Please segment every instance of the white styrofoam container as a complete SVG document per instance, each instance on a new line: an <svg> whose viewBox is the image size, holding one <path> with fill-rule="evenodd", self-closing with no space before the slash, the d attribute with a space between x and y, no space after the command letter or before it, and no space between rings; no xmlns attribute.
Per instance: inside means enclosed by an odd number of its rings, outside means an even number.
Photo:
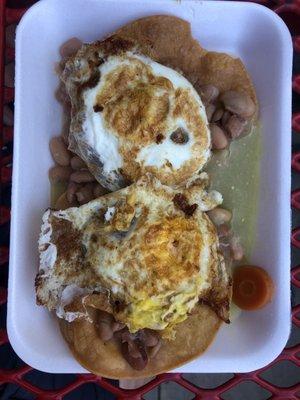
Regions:
<svg viewBox="0 0 300 400"><path fill-rule="evenodd" d="M59 59L58 48L68 38L76 36L85 41L91 41L101 38L127 22L147 15L160 14L173 14L190 21L194 37L207 49L226 52L240 57L246 65L255 85L260 105L261 120L263 128L263 153L261 163L261 185L259 207L259 220L255 248L251 259L251 263L263 266L268 270L276 285L275 297L271 304L257 312L246 312L232 325L222 327L211 347L203 356L179 368L180 372L245 372L257 369L269 363L280 353L287 341L290 330L290 290L289 279L290 257L290 197L291 95L292 45L290 35L283 21L274 13L263 6L244 2L217 2L158 0L43 0L35 4L25 15L17 28L16 49L16 84L13 184L8 307L8 332L10 341L17 354L27 363L37 369L49 372L85 372L83 368L74 360L60 334L56 320L46 309L35 305L34 279L38 266L37 242L43 211L49 206L50 190L47 174L52 162L48 147L49 139L60 132L62 111L54 96L58 81L54 71L54 63Z"/></svg>

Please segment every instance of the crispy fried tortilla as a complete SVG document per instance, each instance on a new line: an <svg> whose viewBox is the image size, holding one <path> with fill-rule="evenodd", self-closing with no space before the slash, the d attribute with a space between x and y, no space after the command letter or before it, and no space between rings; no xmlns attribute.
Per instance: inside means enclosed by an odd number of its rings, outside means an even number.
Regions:
<svg viewBox="0 0 300 400"><path fill-rule="evenodd" d="M120 351L119 343L114 339L107 342L103 342L98 335L96 325L83 319L74 321L70 323L62 319L59 319L60 328L64 338L67 342L74 357L84 367L97 375L114 379L146 377L155 375L175 368L201 355L207 348L213 340L221 324L221 320L217 316L207 305L197 305L193 314L188 317L188 319L178 325L176 329L176 339L172 341L163 340L162 345L158 353L153 359L149 359L148 364L145 369L139 371L132 368L123 357ZM95 308L89 308L89 313L93 320L95 320L97 311Z"/></svg>
<svg viewBox="0 0 300 400"><path fill-rule="evenodd" d="M198 92L201 85L208 84L212 84L219 88L220 92L231 90L241 91L247 93L257 106L257 100L254 88L250 77L241 60L224 53L211 52L201 47L198 41L192 37L190 23L177 17L164 15L157 15L144 18L134 21L119 29L116 34L126 39L132 40L138 44L142 51L158 62L177 70L181 71L184 75L194 86Z"/></svg>
<svg viewBox="0 0 300 400"><path fill-rule="evenodd" d="M202 48L198 42L192 37L189 23L176 17L160 15L148 17L135 21L123 27L116 32L117 36L137 44L141 52L158 62L182 72L198 92L201 85L212 84L219 88L221 92L229 90L234 90L247 93L257 106L257 100L254 88L250 78L241 60L222 53L210 52ZM139 371L132 369L121 354L118 342L114 340L104 343L97 334L96 324L83 319L77 320L69 323L64 320L59 320L61 330L75 358L86 368L96 374L111 378L134 378L151 376L172 369L201 355L211 343L221 324L221 320L209 306L201 304L195 307L195 312L184 321L178 324L176 328L176 339L172 341L164 340L161 348L155 358L151 359L145 369ZM90 311L91 319L95 321L97 308L101 308L101 304L96 307L86 304Z"/></svg>

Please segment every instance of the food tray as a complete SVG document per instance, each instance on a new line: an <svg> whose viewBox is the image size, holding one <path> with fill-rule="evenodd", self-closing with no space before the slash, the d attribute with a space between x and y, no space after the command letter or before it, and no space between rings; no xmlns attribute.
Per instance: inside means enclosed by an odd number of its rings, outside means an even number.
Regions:
<svg viewBox="0 0 300 400"><path fill-rule="evenodd" d="M278 392L282 398L296 398L296 393L299 387L295 386L290 389L276 389L260 377L261 371L244 375L236 375L226 383L220 387L213 390L203 390L194 386L183 378L181 374L166 374L162 375L141 389L129 393L113 386L112 382L105 379L97 378L90 375L81 375L71 384L66 386L63 390L56 393L49 393L49 398L61 398L65 393L69 393L72 389L76 388L86 382L96 381L103 387L116 394L120 398L135 398L140 398L140 396L161 383L170 380L177 382L195 394L203 394L198 398L218 398L218 394L226 391L235 385L248 379L252 379L272 393ZM24 367L17 372L5 374L6 378L3 378L0 372L0 382L7 381L21 382L21 385L36 394L41 398L48 398L43 396L43 391L30 383L26 380L30 367ZM3 157L1 165L2 166L1 175L4 189L9 186L11 168L9 164L11 160L8 156ZM296 15L299 10L292 5L288 6L281 6L278 12L287 16L289 20L293 20L292 16ZM280 357L279 360L290 359L299 365L299 362L296 356L297 348L293 348L285 351ZM6 11L7 21L12 22L14 17L18 18L23 12L19 10L9 11ZM7 103L13 99L13 89L6 89L4 92L4 101ZM3 138L8 145L11 140L11 129L4 129L5 136ZM1 214L2 222L8 222L9 214L4 207ZM295 324L299 326L299 320L296 318L299 307L293 310L293 320ZM297 278L298 269L293 272L293 283L299 287L299 281ZM4 332L0 335L2 343L6 343L7 338ZM294 243L298 246L297 233L295 229L293 237ZM7 252L4 248L2 261L6 262ZM297 78L294 78L294 87L299 90ZM295 206L297 206L297 194L296 191L293 197ZM297 157L296 154L293 158L294 165L297 169ZM297 115L293 118L294 126L297 126ZM5 293L3 290L3 297L1 292L1 300L5 298ZM2 12L5 10L3 1L2 8ZM6 51L11 55L13 51ZM298 42L295 42L296 47Z"/></svg>

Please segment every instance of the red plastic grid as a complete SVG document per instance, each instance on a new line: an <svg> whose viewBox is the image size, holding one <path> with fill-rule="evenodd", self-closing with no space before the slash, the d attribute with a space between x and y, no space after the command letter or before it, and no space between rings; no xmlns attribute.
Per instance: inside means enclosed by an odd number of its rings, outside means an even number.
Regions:
<svg viewBox="0 0 300 400"><path fill-rule="evenodd" d="M252 381L272 393L271 399L284 400L295 400L300 398L300 383L284 388L273 385L262 378L261 374L279 362L285 360L291 361L300 369L300 344L284 349L275 361L260 370L245 374L236 374L226 382L213 389L204 389L196 386L184 378L182 374L167 373L158 376L153 380L142 387L134 390L125 390L115 386L107 379L90 374L78 374L73 382L58 390L45 390L28 382L24 377L32 368L26 365L18 369L0 370L0 385L6 383L13 383L32 393L40 400L59 400L79 387L87 383L95 383L107 391L115 395L117 399L126 399L137 400L156 387L165 382L171 381L176 383L194 394L196 399L207 400L215 400L220 399L222 394L243 382ZM14 98L14 88L4 87L4 57L11 60L14 56L14 49L5 47L5 27L20 20L26 9L10 9L5 6L6 0L0 0L0 48L2 59L0 66L0 88L4 88L0 93L0 126L1 130L0 143L1 148L12 140L14 130L10 127L2 127L2 121L3 105L11 102ZM296 1L291 4L287 4L283 1L273 1L263 0L259 2L275 10L284 20L294 33L294 48L296 52L300 52L300 0ZM0 187L11 182L11 156L0 157ZM300 264L292 269L291 276L291 282L295 287L300 288ZM9 222L11 212L8 208L0 206L0 225ZM295 326L300 327L300 304L292 308L292 321ZM293 207L300 211L300 188L292 192L291 200ZM291 239L293 245L300 249L300 227L293 229ZM8 248L0 247L0 267L5 267L8 260ZM300 172L300 152L292 154L292 166L296 172ZM293 115L292 124L295 131L300 133L300 112ZM293 90L300 94L300 75L293 77ZM0 329L0 346L8 343L7 333L4 329ZM0 287L0 305L6 303L7 295L7 290Z"/></svg>

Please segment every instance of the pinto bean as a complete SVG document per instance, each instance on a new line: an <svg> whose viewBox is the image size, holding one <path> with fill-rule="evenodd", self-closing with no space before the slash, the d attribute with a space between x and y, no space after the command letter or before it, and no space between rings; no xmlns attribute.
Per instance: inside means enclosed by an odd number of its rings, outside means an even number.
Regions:
<svg viewBox="0 0 300 400"><path fill-rule="evenodd" d="M71 167L75 170L77 170L86 169L87 167L85 163L80 157L76 156L75 156L71 158Z"/></svg>
<svg viewBox="0 0 300 400"><path fill-rule="evenodd" d="M225 109L239 116L244 118L248 118L252 116L255 112L255 105L253 101L248 94L236 91L231 90L225 92L221 94L220 99L224 105Z"/></svg>
<svg viewBox="0 0 300 400"><path fill-rule="evenodd" d="M229 135L232 139L236 139L237 138L242 134L246 124L246 120L236 115L231 115L233 116L230 116L224 127Z"/></svg>
<svg viewBox="0 0 300 400"><path fill-rule="evenodd" d="M219 89L213 85L207 84L206 85L202 85L199 90L200 92L200 96L202 100L205 104L212 102L217 99L217 98L219 95Z"/></svg>
<svg viewBox="0 0 300 400"><path fill-rule="evenodd" d="M114 333L119 331L123 329L124 329L125 326L126 325L118 321L114 321L116 322L113 322L112 327L112 329Z"/></svg>
<svg viewBox="0 0 300 400"><path fill-rule="evenodd" d="M75 37L71 38L69 40L62 44L59 50L61 57L64 58L69 57L75 54L81 47L83 43L82 42L82 41Z"/></svg>
<svg viewBox="0 0 300 400"><path fill-rule="evenodd" d="M224 223L222 224L217 227L218 235L221 238L225 238L229 236L231 231L230 230L230 226L228 224Z"/></svg>
<svg viewBox="0 0 300 400"><path fill-rule="evenodd" d="M153 347L159 342L160 338L159 334L156 332L152 330L148 329L144 329L139 332L139 337L142 342L148 347Z"/></svg>
<svg viewBox="0 0 300 400"><path fill-rule="evenodd" d="M55 209L58 210L64 210L70 207L71 206L69 202L68 201L67 196L65 191L59 198L58 198L55 204Z"/></svg>
<svg viewBox="0 0 300 400"><path fill-rule="evenodd" d="M224 130L217 125L213 123L211 123L210 126L211 137L212 143L212 148L216 150L220 150L225 149L228 145L229 142L225 133Z"/></svg>
<svg viewBox="0 0 300 400"><path fill-rule="evenodd" d="M53 137L50 141L49 145L52 156L54 161L58 164L62 166L69 166L71 157L70 153L67 148L66 145L61 137Z"/></svg>
<svg viewBox="0 0 300 400"><path fill-rule="evenodd" d="M89 183L85 185L78 190L75 195L76 195L77 200L81 205L87 203L93 199L94 199L93 190L93 184Z"/></svg>
<svg viewBox="0 0 300 400"><path fill-rule="evenodd" d="M93 175L87 170L79 170L74 172L73 172L70 177L71 181L75 182L76 183L86 183L95 181L95 179Z"/></svg>
<svg viewBox="0 0 300 400"><path fill-rule="evenodd" d="M232 114L228 111L225 110L222 117L221 122L221 126L224 128L227 122Z"/></svg>
<svg viewBox="0 0 300 400"><path fill-rule="evenodd" d="M219 226L226 223L230 222L231 218L232 218L232 214L230 211L220 207L217 207L212 210L208 211L208 213L207 213L209 217L216 226Z"/></svg>
<svg viewBox="0 0 300 400"><path fill-rule="evenodd" d="M72 169L68 166L65 167L57 165L57 166L52 167L49 171L49 178L52 183L67 182L69 179L72 173Z"/></svg>
<svg viewBox="0 0 300 400"><path fill-rule="evenodd" d="M67 190L67 198L70 203L76 200L76 193L80 188L81 187L80 185L73 182L69 182Z"/></svg>
<svg viewBox="0 0 300 400"><path fill-rule="evenodd" d="M93 192L94 197L97 198L107 193L108 193L107 189L103 188L99 183L95 183L94 185Z"/></svg>
<svg viewBox="0 0 300 400"><path fill-rule="evenodd" d="M210 123L212 118L212 117L214 113L216 110L216 106L213 104L208 104L206 107L206 111L207 119Z"/></svg>
<svg viewBox="0 0 300 400"><path fill-rule="evenodd" d="M211 119L211 122L216 122L220 121L224 113L224 109L222 108L217 108L214 113Z"/></svg>
<svg viewBox="0 0 300 400"><path fill-rule="evenodd" d="M233 260L238 261L242 260L242 259L244 256L244 251L242 245L240 244L239 237L238 239L235 235L231 240L230 243L231 255L233 259Z"/></svg>
<svg viewBox="0 0 300 400"><path fill-rule="evenodd" d="M133 369L137 370L141 370L145 368L148 362L148 358L146 350L143 344L137 339L133 343L123 342L121 345L121 350L122 354L125 359Z"/></svg>

